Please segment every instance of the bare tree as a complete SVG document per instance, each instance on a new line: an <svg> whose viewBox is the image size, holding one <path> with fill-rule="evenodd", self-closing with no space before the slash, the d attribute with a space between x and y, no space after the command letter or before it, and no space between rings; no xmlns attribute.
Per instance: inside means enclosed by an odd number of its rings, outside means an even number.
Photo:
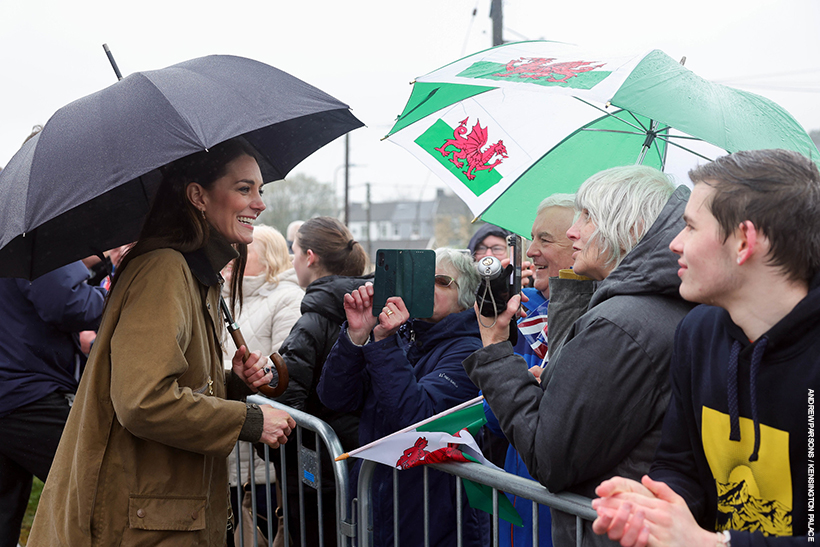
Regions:
<svg viewBox="0 0 820 547"><path fill-rule="evenodd" d="M809 132L810 139L811 138L815 145L816 146L820 149L820 130L813 130Z"/></svg>
<svg viewBox="0 0 820 547"><path fill-rule="evenodd" d="M332 184L320 182L315 178L302 174L296 174L283 180L272 182L264 186L263 200L268 208L259 216L259 222L277 228L284 236L289 222L296 220L306 220L316 216L337 216L337 209L336 198Z"/></svg>

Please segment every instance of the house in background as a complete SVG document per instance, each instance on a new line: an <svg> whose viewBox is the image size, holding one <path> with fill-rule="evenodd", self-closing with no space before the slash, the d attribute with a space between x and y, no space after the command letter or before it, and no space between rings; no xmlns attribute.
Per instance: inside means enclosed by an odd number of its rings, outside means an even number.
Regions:
<svg viewBox="0 0 820 547"><path fill-rule="evenodd" d="M443 189L438 189L436 197L430 201L395 201L376 203L351 203L348 226L354 238L360 242L373 261L377 249L430 249L441 247L466 248L469 239L478 227L471 224L472 216L466 205L455 195Z"/></svg>

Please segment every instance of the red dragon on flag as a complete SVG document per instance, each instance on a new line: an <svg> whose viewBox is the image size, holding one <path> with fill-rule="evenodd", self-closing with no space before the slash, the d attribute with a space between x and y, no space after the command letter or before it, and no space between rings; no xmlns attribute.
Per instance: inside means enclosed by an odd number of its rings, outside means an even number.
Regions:
<svg viewBox="0 0 820 547"><path fill-rule="evenodd" d="M431 451L424 450L428 444L427 438L419 437L416 441L413 446L405 450L396 463L396 468L400 470L407 469L420 465L434 463L440 463L456 461L463 462L470 462L454 444L450 444L446 447Z"/></svg>
<svg viewBox="0 0 820 547"><path fill-rule="evenodd" d="M452 139L447 139L443 145L434 149L446 157L453 154L449 161L460 169L464 167L464 160L468 166L467 171L462 171L468 180L474 180L476 176L473 172L479 170L487 170L491 171L508 157L506 148L501 140L489 146L486 150L481 150L488 142L488 129L480 127L480 120L476 120L476 123L468 133L467 124L469 118L465 118L454 131ZM456 150L447 150L448 147L454 147ZM492 163L489 162L497 156L496 160Z"/></svg>
<svg viewBox="0 0 820 547"><path fill-rule="evenodd" d="M493 76L506 77L516 76L520 78L539 79L543 78L547 82L563 83L571 78L604 66L604 64L592 65L595 61L585 61L581 60L555 63L556 58L532 58L523 57L511 60L506 64L506 72L499 72Z"/></svg>

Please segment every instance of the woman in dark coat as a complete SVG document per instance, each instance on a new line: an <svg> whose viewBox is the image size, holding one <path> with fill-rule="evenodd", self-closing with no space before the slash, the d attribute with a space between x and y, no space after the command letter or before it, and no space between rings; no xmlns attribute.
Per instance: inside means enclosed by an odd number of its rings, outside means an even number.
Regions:
<svg viewBox="0 0 820 547"><path fill-rule="evenodd" d="M358 412L336 412L323 405L316 394L316 389L325 359L336 341L344 318L343 295L364 284L371 277L361 277L370 262L362 246L354 240L346 227L334 217L318 217L306 221L299 229L293 243L293 264L299 284L306 291L301 306L301 315L280 348L280 352L288 368L289 378L288 388L277 401L322 419L332 427L346 451L356 447L359 416ZM324 545L332 545L336 543L335 486L332 463L326 450L322 450L322 469ZM300 545L300 536L298 495L300 478L298 474L296 442L286 446L289 531L295 545ZM318 516L315 489L305 486L306 545L318 545ZM304 434L303 445L313 449L313 434ZM280 465L279 458L274 458L274 464Z"/></svg>
<svg viewBox="0 0 820 547"><path fill-rule="evenodd" d="M471 259L458 251L440 248L437 253L433 317L411 320L401 297L391 297L377 318L372 315L373 286L369 284L345 296L346 323L336 345L327 360L318 389L320 399L329 407L339 411L362 411L358 442L363 445L478 396L478 390L463 371L462 360L481 346L475 313L472 308L479 277ZM456 482L453 476L430 469L430 545L453 545L457 544L456 507ZM399 472L400 517L399 532L401 545L423 545L423 469L416 468ZM373 478L373 508L374 544L379 546L393 545L393 470L379 465ZM489 516L469 507L463 495L463 546L482 547L489 541ZM356 484L360 460L355 465L351 483Z"/></svg>

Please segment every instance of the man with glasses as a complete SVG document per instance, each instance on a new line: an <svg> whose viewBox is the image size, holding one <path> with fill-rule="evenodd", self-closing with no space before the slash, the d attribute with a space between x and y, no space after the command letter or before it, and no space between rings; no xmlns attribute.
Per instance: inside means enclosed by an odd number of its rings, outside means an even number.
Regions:
<svg viewBox="0 0 820 547"><path fill-rule="evenodd" d="M477 261L486 256L494 256L500 260L505 258L509 258L509 252L507 244L507 236L512 235L512 232L491 224L484 224L473 236L468 245L471 254L474 260Z"/></svg>

